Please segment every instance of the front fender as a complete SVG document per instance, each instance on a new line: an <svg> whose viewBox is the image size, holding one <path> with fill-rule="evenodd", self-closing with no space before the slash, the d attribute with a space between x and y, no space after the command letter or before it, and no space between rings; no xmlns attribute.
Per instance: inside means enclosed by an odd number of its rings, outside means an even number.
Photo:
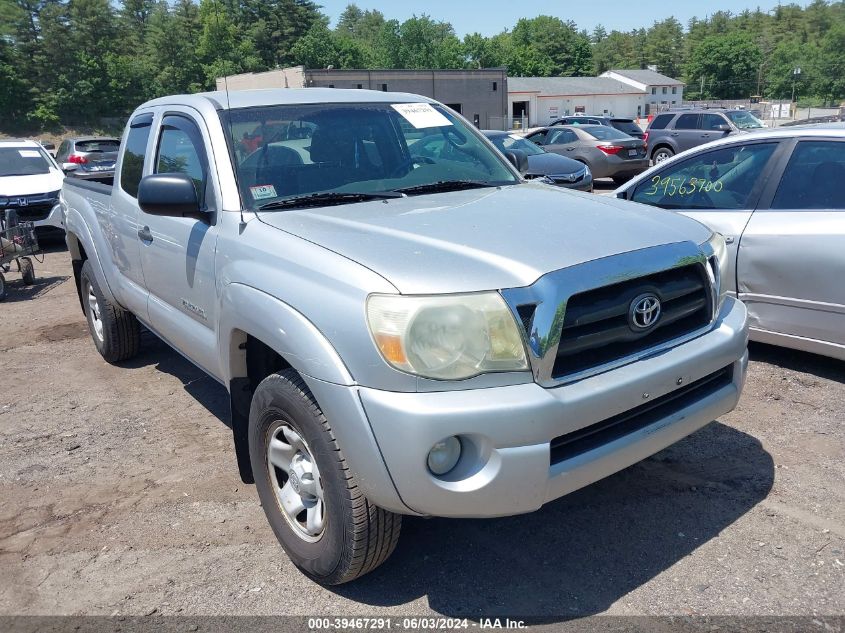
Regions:
<svg viewBox="0 0 845 633"><path fill-rule="evenodd" d="M253 287L240 283L231 283L223 287L220 307L219 346L221 353L221 375L225 376L227 384L233 378L247 375L242 356L236 348L241 339L236 335L239 330L257 338L278 353L299 373L327 382L347 386L355 384L353 378L342 360L326 337L305 316L277 298Z"/></svg>

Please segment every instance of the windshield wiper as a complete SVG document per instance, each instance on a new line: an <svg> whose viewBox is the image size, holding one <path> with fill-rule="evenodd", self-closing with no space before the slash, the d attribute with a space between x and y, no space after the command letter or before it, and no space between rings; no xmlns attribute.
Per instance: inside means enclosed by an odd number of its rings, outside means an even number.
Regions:
<svg viewBox="0 0 845 633"><path fill-rule="evenodd" d="M391 191L383 192L325 192L296 196L267 203L258 207L259 210L266 210L316 206L325 206L372 200L404 197L402 193Z"/></svg>
<svg viewBox="0 0 845 633"><path fill-rule="evenodd" d="M443 180L425 184L396 189L394 191L404 194L414 194L442 192L476 188L493 187L499 186L496 184L483 181L469 180Z"/></svg>

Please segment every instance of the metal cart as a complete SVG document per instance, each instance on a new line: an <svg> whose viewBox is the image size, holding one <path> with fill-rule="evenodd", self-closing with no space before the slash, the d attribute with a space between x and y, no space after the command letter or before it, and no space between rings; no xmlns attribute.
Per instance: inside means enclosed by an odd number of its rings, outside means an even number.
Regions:
<svg viewBox="0 0 845 633"><path fill-rule="evenodd" d="M5 214L0 217L0 301L6 298L7 290L4 273L8 273L14 263L21 274L24 285L32 285L35 280L35 274L32 258L39 250L32 222L21 222L17 220L17 213L13 210L7 210Z"/></svg>

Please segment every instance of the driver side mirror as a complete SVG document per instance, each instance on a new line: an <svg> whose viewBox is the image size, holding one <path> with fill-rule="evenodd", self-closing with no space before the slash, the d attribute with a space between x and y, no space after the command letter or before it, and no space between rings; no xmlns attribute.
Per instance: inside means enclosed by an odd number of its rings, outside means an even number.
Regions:
<svg viewBox="0 0 845 633"><path fill-rule="evenodd" d="M727 124L723 123L723 124L718 125L716 129L725 133L729 133L731 130L731 126Z"/></svg>
<svg viewBox="0 0 845 633"><path fill-rule="evenodd" d="M76 171L78 169L79 165L75 163L65 162L61 163L61 167L62 171L66 174Z"/></svg>
<svg viewBox="0 0 845 633"><path fill-rule="evenodd" d="M185 173L163 173L148 175L141 179L138 192L138 204L142 211L151 215L181 217L200 213L199 201L194 181Z"/></svg>
<svg viewBox="0 0 845 633"><path fill-rule="evenodd" d="M520 175L524 175L528 171L529 167L528 157L526 153L521 150L514 149L503 152L508 161L519 171Z"/></svg>

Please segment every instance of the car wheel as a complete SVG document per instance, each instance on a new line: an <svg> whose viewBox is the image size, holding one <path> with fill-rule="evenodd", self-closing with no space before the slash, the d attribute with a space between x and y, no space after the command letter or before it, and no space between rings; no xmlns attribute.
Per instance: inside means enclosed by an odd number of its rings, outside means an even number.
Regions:
<svg viewBox="0 0 845 633"><path fill-rule="evenodd" d="M140 327L135 315L113 304L105 298L96 281L90 261L86 260L82 267L80 275L80 285L83 307L92 338L99 353L108 362L113 363L126 360L136 355L140 348Z"/></svg>
<svg viewBox="0 0 845 633"><path fill-rule="evenodd" d="M674 152L669 148L665 147L661 147L655 151L652 155L652 159L654 164L658 164L666 160L674 155Z"/></svg>
<svg viewBox="0 0 845 633"><path fill-rule="evenodd" d="M22 257L18 261L23 282L26 286L34 285L35 279L34 267L31 259L27 257Z"/></svg>
<svg viewBox="0 0 845 633"><path fill-rule="evenodd" d="M347 465L326 418L301 377L292 368L266 377L254 391L249 418L249 452L259 498L272 529L293 563L308 576L321 584L334 585L354 580L381 565L395 549L401 527L401 516L375 506L363 495Z"/></svg>

